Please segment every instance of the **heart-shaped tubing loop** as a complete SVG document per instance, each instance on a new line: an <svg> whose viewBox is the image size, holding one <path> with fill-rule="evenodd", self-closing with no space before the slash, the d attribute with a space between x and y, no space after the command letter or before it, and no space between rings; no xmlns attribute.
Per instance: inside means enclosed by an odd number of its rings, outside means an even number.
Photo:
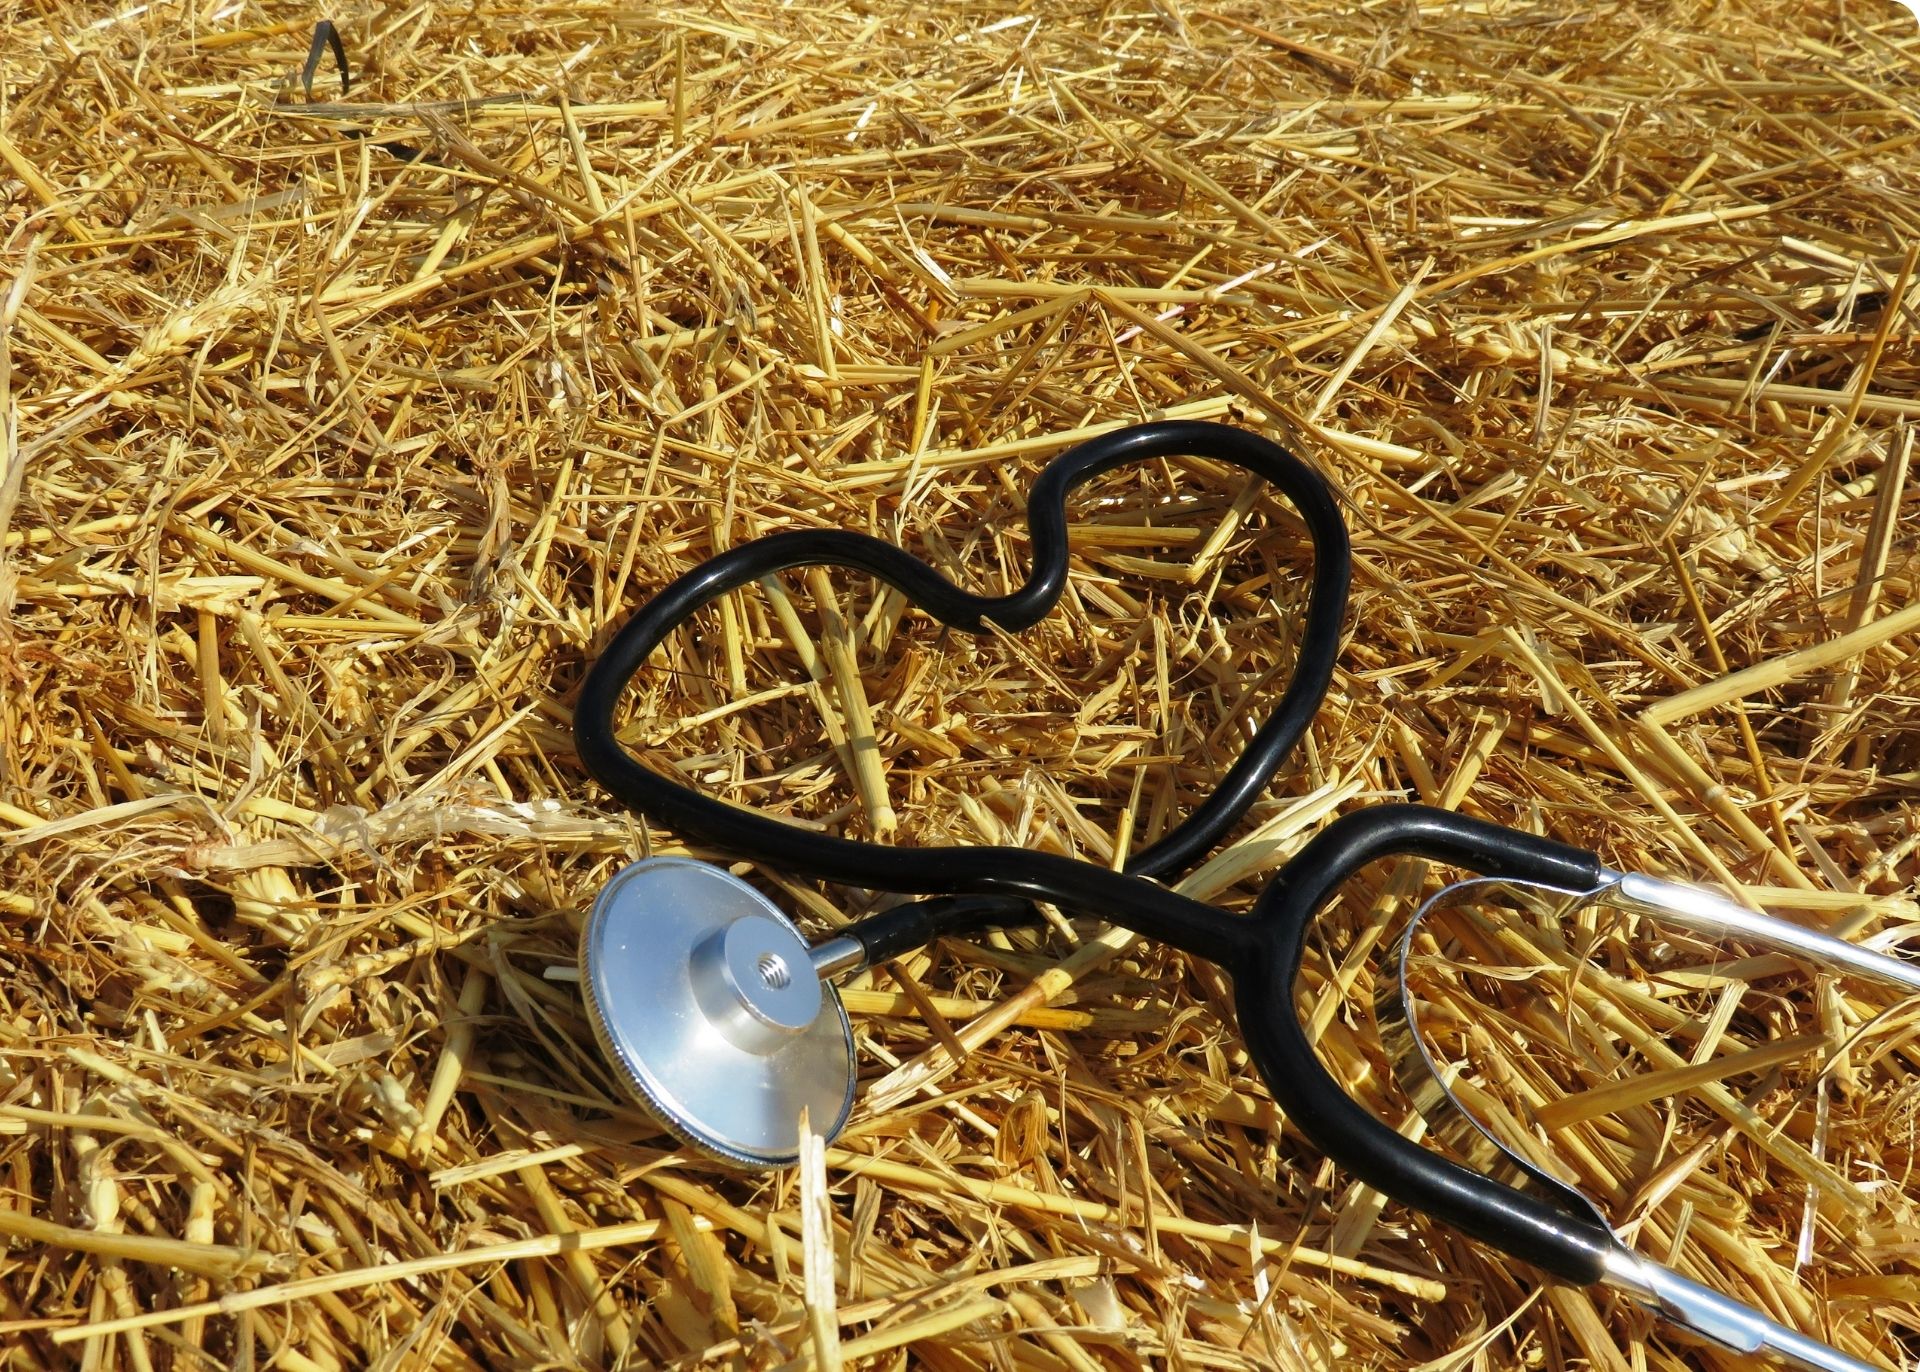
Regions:
<svg viewBox="0 0 1920 1372"><path fill-rule="evenodd" d="M617 632L585 677L574 712L578 753L590 772L617 798L686 837L819 879L885 891L970 899L915 902L849 928L878 960L944 935L1028 922L1035 899L1114 921L1218 962L1244 943L1244 922L1130 877L1167 877L1193 867L1247 811L1309 727L1330 682L1339 648L1351 571L1348 535L1331 489L1311 467L1273 442L1250 431L1203 422L1154 422L1116 430L1083 443L1052 462L1037 479L1027 508L1033 570L1021 588L1000 597L971 594L895 545L850 531L812 530L775 533L725 551L664 587ZM871 574L945 625L970 633L1026 629L1052 610L1068 576L1067 498L1085 482L1125 464L1184 456L1237 466L1266 480L1290 501L1306 528L1315 556L1292 679L1277 706L1205 801L1160 840L1131 857L1125 875L1062 857L1013 848L899 847L820 835L699 793L638 763L618 742L614 720L619 696L656 647L699 608L762 577L801 566L837 566Z"/></svg>

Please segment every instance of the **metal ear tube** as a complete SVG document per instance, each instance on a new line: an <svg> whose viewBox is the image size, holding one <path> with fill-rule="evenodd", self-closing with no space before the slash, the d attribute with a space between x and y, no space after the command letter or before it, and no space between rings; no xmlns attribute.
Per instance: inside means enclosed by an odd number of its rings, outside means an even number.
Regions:
<svg viewBox="0 0 1920 1372"><path fill-rule="evenodd" d="M1920 992L1920 967L1840 938L1749 910L1709 890L1639 874L1604 871L1605 889L1597 894L1619 908L1704 935L1759 942L1801 957L1824 968Z"/></svg>
<svg viewBox="0 0 1920 1372"><path fill-rule="evenodd" d="M1596 898L1703 933L1765 942L1842 972L1920 991L1920 966L1735 906L1712 893L1606 868L1592 852L1448 811L1408 804L1368 806L1328 823L1273 877L1248 916L1231 915L1158 884L1201 861L1257 799L1311 723L1333 677L1352 566L1347 535L1331 491L1311 467L1260 436L1211 423L1152 423L1112 432L1075 448L1044 469L1027 508L1034 567L1021 588L996 598L966 592L905 551L864 535L814 530L773 534L727 550L664 587L614 635L583 681L574 716L579 757L612 795L695 842L801 876L918 898L852 924L813 947L773 904L724 870L683 858L653 858L621 870L596 900L581 938L582 984L593 1029L624 1087L686 1143L743 1167L776 1167L795 1160L801 1109L828 1136L844 1126L855 1096L855 1040L831 978L945 938L1034 922L1037 902L1121 925L1219 965L1232 979L1239 1025L1250 1055L1288 1121L1345 1170L1396 1200L1563 1281L1622 1290L1675 1325L1732 1351L1821 1372L1872 1372L1869 1366L1628 1249L1588 1197L1484 1131L1467 1156L1498 1168L1495 1176L1408 1139L1376 1117L1326 1071L1295 1011L1295 988L1312 925L1349 878L1372 861L1411 855L1573 898ZM614 721L621 692L668 635L715 598L794 566L839 566L872 575L953 631L1024 630L1059 600L1068 572L1065 500L1079 484L1125 463L1182 456L1232 464L1264 478L1295 507L1315 552L1292 682L1209 798L1120 871L1020 848L897 847L814 833L692 791L680 778L645 767L619 742ZM1398 1004L1381 1015L1389 1052L1418 1104L1457 1125L1460 1108L1419 1041L1416 1005L1404 986L1408 943L1429 901L1399 944Z"/></svg>

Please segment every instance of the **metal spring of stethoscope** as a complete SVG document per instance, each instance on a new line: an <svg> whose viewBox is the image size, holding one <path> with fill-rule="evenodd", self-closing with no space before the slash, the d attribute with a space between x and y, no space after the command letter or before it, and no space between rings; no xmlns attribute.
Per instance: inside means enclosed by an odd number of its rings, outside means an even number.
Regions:
<svg viewBox="0 0 1920 1372"><path fill-rule="evenodd" d="M1278 1107L1314 1144L1371 1187L1569 1283L1613 1287L1719 1348L1821 1372L1873 1372L1872 1367L1632 1251L1582 1192L1499 1145L1497 1174L1479 1171L1401 1136L1347 1094L1321 1064L1295 1011L1294 990L1310 925L1351 874L1383 856L1418 856L1467 869L1487 879L1620 906L1696 932L1774 945L1833 970L1920 991L1918 966L1744 908L1712 892L1606 868L1592 852L1420 804L1373 805L1331 822L1273 877L1247 917L1231 915L1156 884L1196 864L1246 812L1308 728L1333 677L1352 566L1347 533L1329 486L1305 463L1261 436L1217 424L1159 422L1121 429L1076 447L1043 470L1028 504L1034 570L1021 588L1000 598L969 594L891 543L844 531L774 533L722 553L663 588L615 634L584 680L574 714L578 754L612 795L692 841L818 880L921 897L857 922L813 947L775 905L723 869L687 858L653 858L626 867L599 894L581 937L582 981L590 1022L623 1083L676 1136L735 1165L773 1168L796 1160L802 1108L820 1133L837 1134L854 1105L853 1035L832 979L934 941L1035 922L1035 902L1119 924L1219 965L1232 979L1243 1038ZM1292 683L1208 800L1120 872L1025 848L900 848L815 834L704 795L635 761L615 736L620 693L670 632L715 598L792 567L832 565L872 574L949 628L1024 630L1053 608L1068 576L1066 497L1095 476L1131 462L1187 456L1234 464L1263 478L1289 499L1307 528L1315 558ZM1468 882L1429 900L1400 937L1396 1005L1380 1018L1390 1054L1419 1107L1437 1122L1458 1122L1461 1112L1422 1049L1405 971L1414 930Z"/></svg>

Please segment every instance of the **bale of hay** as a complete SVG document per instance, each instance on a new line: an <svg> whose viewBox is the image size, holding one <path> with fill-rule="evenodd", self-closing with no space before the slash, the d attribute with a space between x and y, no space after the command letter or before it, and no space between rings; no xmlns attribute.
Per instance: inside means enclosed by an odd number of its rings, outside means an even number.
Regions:
<svg viewBox="0 0 1920 1372"><path fill-rule="evenodd" d="M1216 418L1270 432L1319 463L1345 499L1358 556L1351 643L1309 745L1187 889L1239 908L1329 814L1412 797L1595 846L1614 865L1694 875L1778 913L1892 947L1917 924L1913 490L1920 33L1900 6L1468 4L944 5L349 5L326 16L279 4L15 7L0 60L0 910L1 1367L679 1366L1676 1368L1717 1364L1607 1296L1562 1288L1354 1185L1266 1101L1215 970L1083 922L925 950L851 986L866 1092L846 1134L797 1171L743 1177L679 1148L614 1087L567 976L584 907L619 864L679 841L610 803L571 756L568 700L596 646L648 590L721 548L778 528L855 528L898 540L970 586L1018 583L1033 474L1081 437L1154 415ZM1118 472L1076 500L1076 577L1061 610L1028 635L958 640L856 578L795 578L716 608L641 681L627 725L634 746L704 788L839 832L1032 846L1116 864L1200 798L1286 680L1305 557L1284 504L1203 463ZM1466 1092L1553 1153L1646 1251L1859 1356L1901 1366L1916 1337L1914 1017L1894 994L1779 959L1583 922L1558 945L1527 923L1478 950L1525 991L1435 1025ZM1419 1128L1385 1077L1371 1005L1391 924L1438 874L1400 863L1358 881L1313 948L1303 1003L1328 1063L1393 1125ZM879 898L742 867L814 931L874 909ZM827 648L868 706L845 719L810 674Z"/></svg>

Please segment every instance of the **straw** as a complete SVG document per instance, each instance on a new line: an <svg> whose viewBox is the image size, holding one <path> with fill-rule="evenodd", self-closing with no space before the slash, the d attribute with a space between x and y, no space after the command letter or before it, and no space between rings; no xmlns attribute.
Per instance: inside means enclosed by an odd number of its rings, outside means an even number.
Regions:
<svg viewBox="0 0 1920 1372"><path fill-rule="evenodd" d="M328 10L345 69L313 16L270 7L34 4L11 12L0 58L0 937L0 1366L109 1369L582 1366L1634 1368L1698 1365L1623 1303L1566 1288L1360 1186L1277 1111L1245 1052L1225 976L1081 912L904 956L847 987L861 1079L852 1120L800 1170L747 1176L683 1148L615 1084L568 971L585 910L620 865L690 838L613 803L574 757L570 709L587 663L640 600L717 552L775 530L850 529L899 544L983 595L1019 586L1031 565L1023 504L1044 464L1083 440L1147 418L1224 421L1275 437L1328 477L1355 539L1354 594L1338 673L1304 746L1183 889L1237 911L1332 817L1410 798L1551 835L1906 956L1920 923L1913 423L1920 415L1920 135L1908 96L1920 35L1900 6L1247 5L575 4ZM858 574L789 572L729 595L656 652L622 703L621 736L647 766L810 831L911 845L1007 843L1118 868L1200 802L1287 686L1311 560L1287 503L1241 473L1178 458L1110 472L1073 497L1070 584L1053 614L1019 635L948 631ZM1593 1195L1638 1248L1873 1362L1901 1366L1917 1319L1912 1006L1768 948L1717 945L1597 911L1452 921L1416 952L1431 1048L1479 1110ZM1401 918L1455 870L1380 863L1311 930L1298 1006L1330 1071L1388 1125L1438 1145L1391 1078L1372 1009ZM752 880L818 936L897 897L818 884L696 848Z"/></svg>

